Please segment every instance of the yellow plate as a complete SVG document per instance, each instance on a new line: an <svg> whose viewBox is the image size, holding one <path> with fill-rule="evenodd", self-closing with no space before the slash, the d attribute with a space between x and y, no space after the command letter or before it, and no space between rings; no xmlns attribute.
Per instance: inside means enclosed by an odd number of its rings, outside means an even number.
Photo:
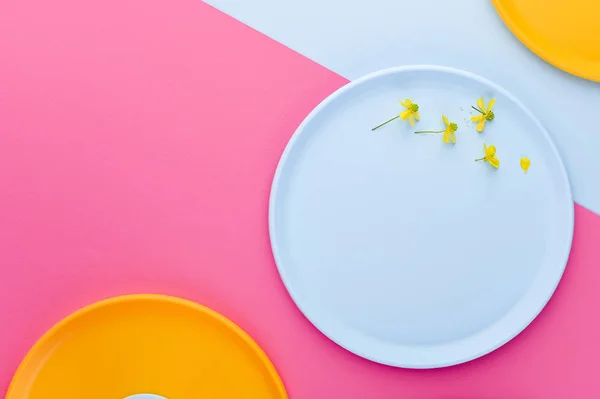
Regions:
<svg viewBox="0 0 600 399"><path fill-rule="evenodd" d="M566 1L532 0L492 0L496 10L509 28L529 49L548 62L563 70L580 77L600 82L600 0L570 0Z"/></svg>
<svg viewBox="0 0 600 399"><path fill-rule="evenodd" d="M182 299L158 295L132 295L105 300L81 309L60 322L45 334L32 348L19 367L10 386L6 399L122 399L131 395L146 393L155 394L171 399L210 398L279 399L288 397L275 369L265 354L251 338L231 321L210 309Z"/></svg>

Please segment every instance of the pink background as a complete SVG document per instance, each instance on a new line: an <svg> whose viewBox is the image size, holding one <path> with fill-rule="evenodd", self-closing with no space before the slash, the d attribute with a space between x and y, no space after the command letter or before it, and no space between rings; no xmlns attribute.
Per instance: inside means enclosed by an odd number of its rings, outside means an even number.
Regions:
<svg viewBox="0 0 600 399"><path fill-rule="evenodd" d="M0 4L0 393L5 391L18 364L30 346L54 323L83 305L118 294L156 292L185 297L216 309L248 331L273 359L292 398L356 398L539 399L599 397L600 322L596 319L600 277L600 217L576 205L575 239L567 271L553 299L533 324L513 341L484 358L457 367L430 371L401 370L372 363L346 352L318 333L293 305L276 272L267 235L267 204L271 180L282 149L301 120L318 102L347 81L199 1L117 0L91 1L69 0L4 0Z"/></svg>

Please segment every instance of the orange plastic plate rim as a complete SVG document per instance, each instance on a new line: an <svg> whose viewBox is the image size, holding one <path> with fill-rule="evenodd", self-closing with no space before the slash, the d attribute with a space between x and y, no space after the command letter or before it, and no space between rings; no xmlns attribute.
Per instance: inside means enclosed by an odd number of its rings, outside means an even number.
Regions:
<svg viewBox="0 0 600 399"><path fill-rule="evenodd" d="M22 361L14 375L7 392L6 399L23 399L21 398L13 398L12 392L29 362L35 357L38 350L58 332L72 321L94 311L99 308L112 305L118 303L140 301L150 301L165 302L180 305L205 314L215 319L225 325L235 333L255 352L259 359L265 366L270 376L277 385L278 392L282 399L288 399L287 393L279 375L272 363L266 354L250 336L236 324L221 314L207 307L185 299L165 295L155 294L135 294L115 297L93 303L78 310L64 318L47 331L33 346Z"/></svg>
<svg viewBox="0 0 600 399"><path fill-rule="evenodd" d="M553 54L542 46L537 43L523 30L519 26L511 17L511 13L503 6L505 0L491 0L497 12L505 24L511 31L524 45L541 58L553 66L566 72L584 79L600 82L600 63L598 63L598 71L592 68L588 68L576 62L570 62L562 57Z"/></svg>

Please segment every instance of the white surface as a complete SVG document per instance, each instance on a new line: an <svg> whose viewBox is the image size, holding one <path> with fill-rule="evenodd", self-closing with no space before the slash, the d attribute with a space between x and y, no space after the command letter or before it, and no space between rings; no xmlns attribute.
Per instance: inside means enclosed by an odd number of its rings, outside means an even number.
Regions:
<svg viewBox="0 0 600 399"><path fill-rule="evenodd" d="M541 60L517 40L502 22L491 3L484 0L364 0L360 1L338 0L208 0L207 2L276 40L345 77L352 80L368 73L388 67L415 64L439 64L467 70L494 81L513 93L538 117L555 140L567 167L575 201L600 214L600 163L598 159L600 138L600 84L580 79L559 70Z"/></svg>
<svg viewBox="0 0 600 399"><path fill-rule="evenodd" d="M446 68L416 67L387 70L359 79L333 94L307 117L287 146L276 173L271 194L269 225L274 255L283 280L294 301L311 322L333 341L361 356L390 365L418 368L440 367L461 363L488 353L521 332L541 310L554 291L566 266L573 234L573 204L565 169L552 141L536 119L504 90L475 76ZM402 110L396 99L408 97L420 105L421 120L414 128L398 119L372 133L371 128ZM487 123L483 133L476 132L469 118L477 112L469 108L479 97L496 98L496 119ZM456 145L443 143L441 135L415 135L414 130L443 129L442 113L459 125ZM501 166L497 169L473 159L483 157L483 142L497 146ZM524 154L535 160L526 175L518 161Z"/></svg>

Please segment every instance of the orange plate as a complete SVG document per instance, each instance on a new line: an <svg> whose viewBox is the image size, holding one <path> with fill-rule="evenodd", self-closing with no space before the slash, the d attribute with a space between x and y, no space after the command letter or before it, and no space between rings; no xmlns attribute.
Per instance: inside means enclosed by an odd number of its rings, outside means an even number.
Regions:
<svg viewBox="0 0 600 399"><path fill-rule="evenodd" d="M6 399L121 399L133 394L150 393L163 396L167 399L209 398L262 398L288 398L284 387L275 369L265 354L251 338L231 321L210 309L182 299L158 295L132 295L105 300L79 310L56 325L37 342L22 362L11 383Z"/></svg>
<svg viewBox="0 0 600 399"><path fill-rule="evenodd" d="M538 0L491 0L497 11L508 27L529 49L548 62L563 70L580 77L600 82L600 0L576 0L560 1Z"/></svg>

